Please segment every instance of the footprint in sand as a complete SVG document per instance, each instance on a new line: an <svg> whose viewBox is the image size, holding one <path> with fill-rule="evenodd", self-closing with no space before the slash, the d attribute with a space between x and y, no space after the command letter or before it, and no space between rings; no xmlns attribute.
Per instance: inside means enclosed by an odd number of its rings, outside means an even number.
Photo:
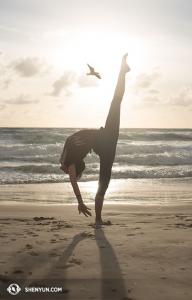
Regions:
<svg viewBox="0 0 192 300"><path fill-rule="evenodd" d="M13 271L13 274L18 274L25 273L21 270L17 270Z"/></svg>
<svg viewBox="0 0 192 300"><path fill-rule="evenodd" d="M40 255L36 252L32 251L27 253L30 255L33 256L37 256Z"/></svg>
<svg viewBox="0 0 192 300"><path fill-rule="evenodd" d="M69 263L76 264L77 265L81 265L83 263L81 262L83 261L79 260L72 258L73 259L69 260Z"/></svg>
<svg viewBox="0 0 192 300"><path fill-rule="evenodd" d="M94 234L83 232L81 235L81 237L87 238L95 236Z"/></svg>
<svg viewBox="0 0 192 300"><path fill-rule="evenodd" d="M188 224L190 225L186 225L186 227L192 227L192 224Z"/></svg>
<svg viewBox="0 0 192 300"><path fill-rule="evenodd" d="M56 269L68 269L74 266L75 265L63 265L65 266L60 266L54 268Z"/></svg>
<svg viewBox="0 0 192 300"><path fill-rule="evenodd" d="M50 220L54 220L54 217L48 218L50 217L44 218L46 217L34 217L33 220L37 221Z"/></svg>
<svg viewBox="0 0 192 300"><path fill-rule="evenodd" d="M58 243L58 241L54 239L53 239L49 242L52 243Z"/></svg>
<svg viewBox="0 0 192 300"><path fill-rule="evenodd" d="M28 244L25 246L25 248L30 249L34 248L33 247L32 245Z"/></svg>
<svg viewBox="0 0 192 300"><path fill-rule="evenodd" d="M51 253L50 252L49 257L57 257L62 255L58 253L57 253Z"/></svg>
<svg viewBox="0 0 192 300"><path fill-rule="evenodd" d="M35 242L40 245L46 243L46 241L42 240L37 241Z"/></svg>

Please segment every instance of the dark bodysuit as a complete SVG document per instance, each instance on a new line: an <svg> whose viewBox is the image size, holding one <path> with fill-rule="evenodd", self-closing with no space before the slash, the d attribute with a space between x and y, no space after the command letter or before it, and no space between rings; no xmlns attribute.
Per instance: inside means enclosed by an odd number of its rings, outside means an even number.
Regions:
<svg viewBox="0 0 192 300"><path fill-rule="evenodd" d="M103 196L104 196L108 187L110 181L111 175L112 166L115 158L117 141L118 141L120 121L120 109L122 98L115 95L112 100L109 112L106 120L105 127L101 127L100 130L94 130L88 129L79 131L69 137L66 141L63 152L63 154L66 148L67 154L64 162L67 168L73 163L77 163L84 159L89 152L93 149L96 154L100 157L100 169L99 182L97 194Z"/></svg>

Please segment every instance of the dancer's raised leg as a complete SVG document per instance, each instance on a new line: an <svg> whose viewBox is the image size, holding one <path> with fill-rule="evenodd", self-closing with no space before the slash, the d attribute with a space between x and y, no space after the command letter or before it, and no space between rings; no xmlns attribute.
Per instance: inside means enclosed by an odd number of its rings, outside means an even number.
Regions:
<svg viewBox="0 0 192 300"><path fill-rule="evenodd" d="M113 99L110 108L108 116L106 121L105 128L114 140L116 144L117 142L119 133L120 117L120 106L125 90L125 77L126 73L130 71L130 69L126 62L126 59L128 54L125 54L122 59L121 67ZM100 192L96 194L95 201L95 214L96 212L95 224L104 224L106 223L102 221L101 215L104 197L105 192ZM100 163L100 176L99 185L102 185L102 178L106 176L103 176L103 169L105 174L107 174L107 180L105 178L106 192L111 175L111 170L113 162L111 164L110 162L101 160ZM106 166L107 170L104 170Z"/></svg>

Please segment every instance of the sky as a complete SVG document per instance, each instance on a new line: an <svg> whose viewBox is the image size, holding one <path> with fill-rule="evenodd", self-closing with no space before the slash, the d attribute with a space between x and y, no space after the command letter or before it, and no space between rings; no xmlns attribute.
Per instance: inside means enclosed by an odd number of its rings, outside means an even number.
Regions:
<svg viewBox="0 0 192 300"><path fill-rule="evenodd" d="M192 128L192 17L192 0L69 0L0 0L0 127L60 127L97 128L104 126L117 81L122 56L128 52L127 62L132 70L126 76L126 86L125 93L121 107L121 128ZM87 64L91 65L101 75L101 79L86 75L89 71Z"/></svg>

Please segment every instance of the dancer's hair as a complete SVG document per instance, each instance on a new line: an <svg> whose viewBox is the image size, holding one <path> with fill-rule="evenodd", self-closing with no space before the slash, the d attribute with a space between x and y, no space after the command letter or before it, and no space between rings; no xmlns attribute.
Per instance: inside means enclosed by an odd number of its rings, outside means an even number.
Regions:
<svg viewBox="0 0 192 300"><path fill-rule="evenodd" d="M81 162L77 163L75 163L76 173L76 180L77 180L81 178L83 173L85 169L85 164L83 160Z"/></svg>

